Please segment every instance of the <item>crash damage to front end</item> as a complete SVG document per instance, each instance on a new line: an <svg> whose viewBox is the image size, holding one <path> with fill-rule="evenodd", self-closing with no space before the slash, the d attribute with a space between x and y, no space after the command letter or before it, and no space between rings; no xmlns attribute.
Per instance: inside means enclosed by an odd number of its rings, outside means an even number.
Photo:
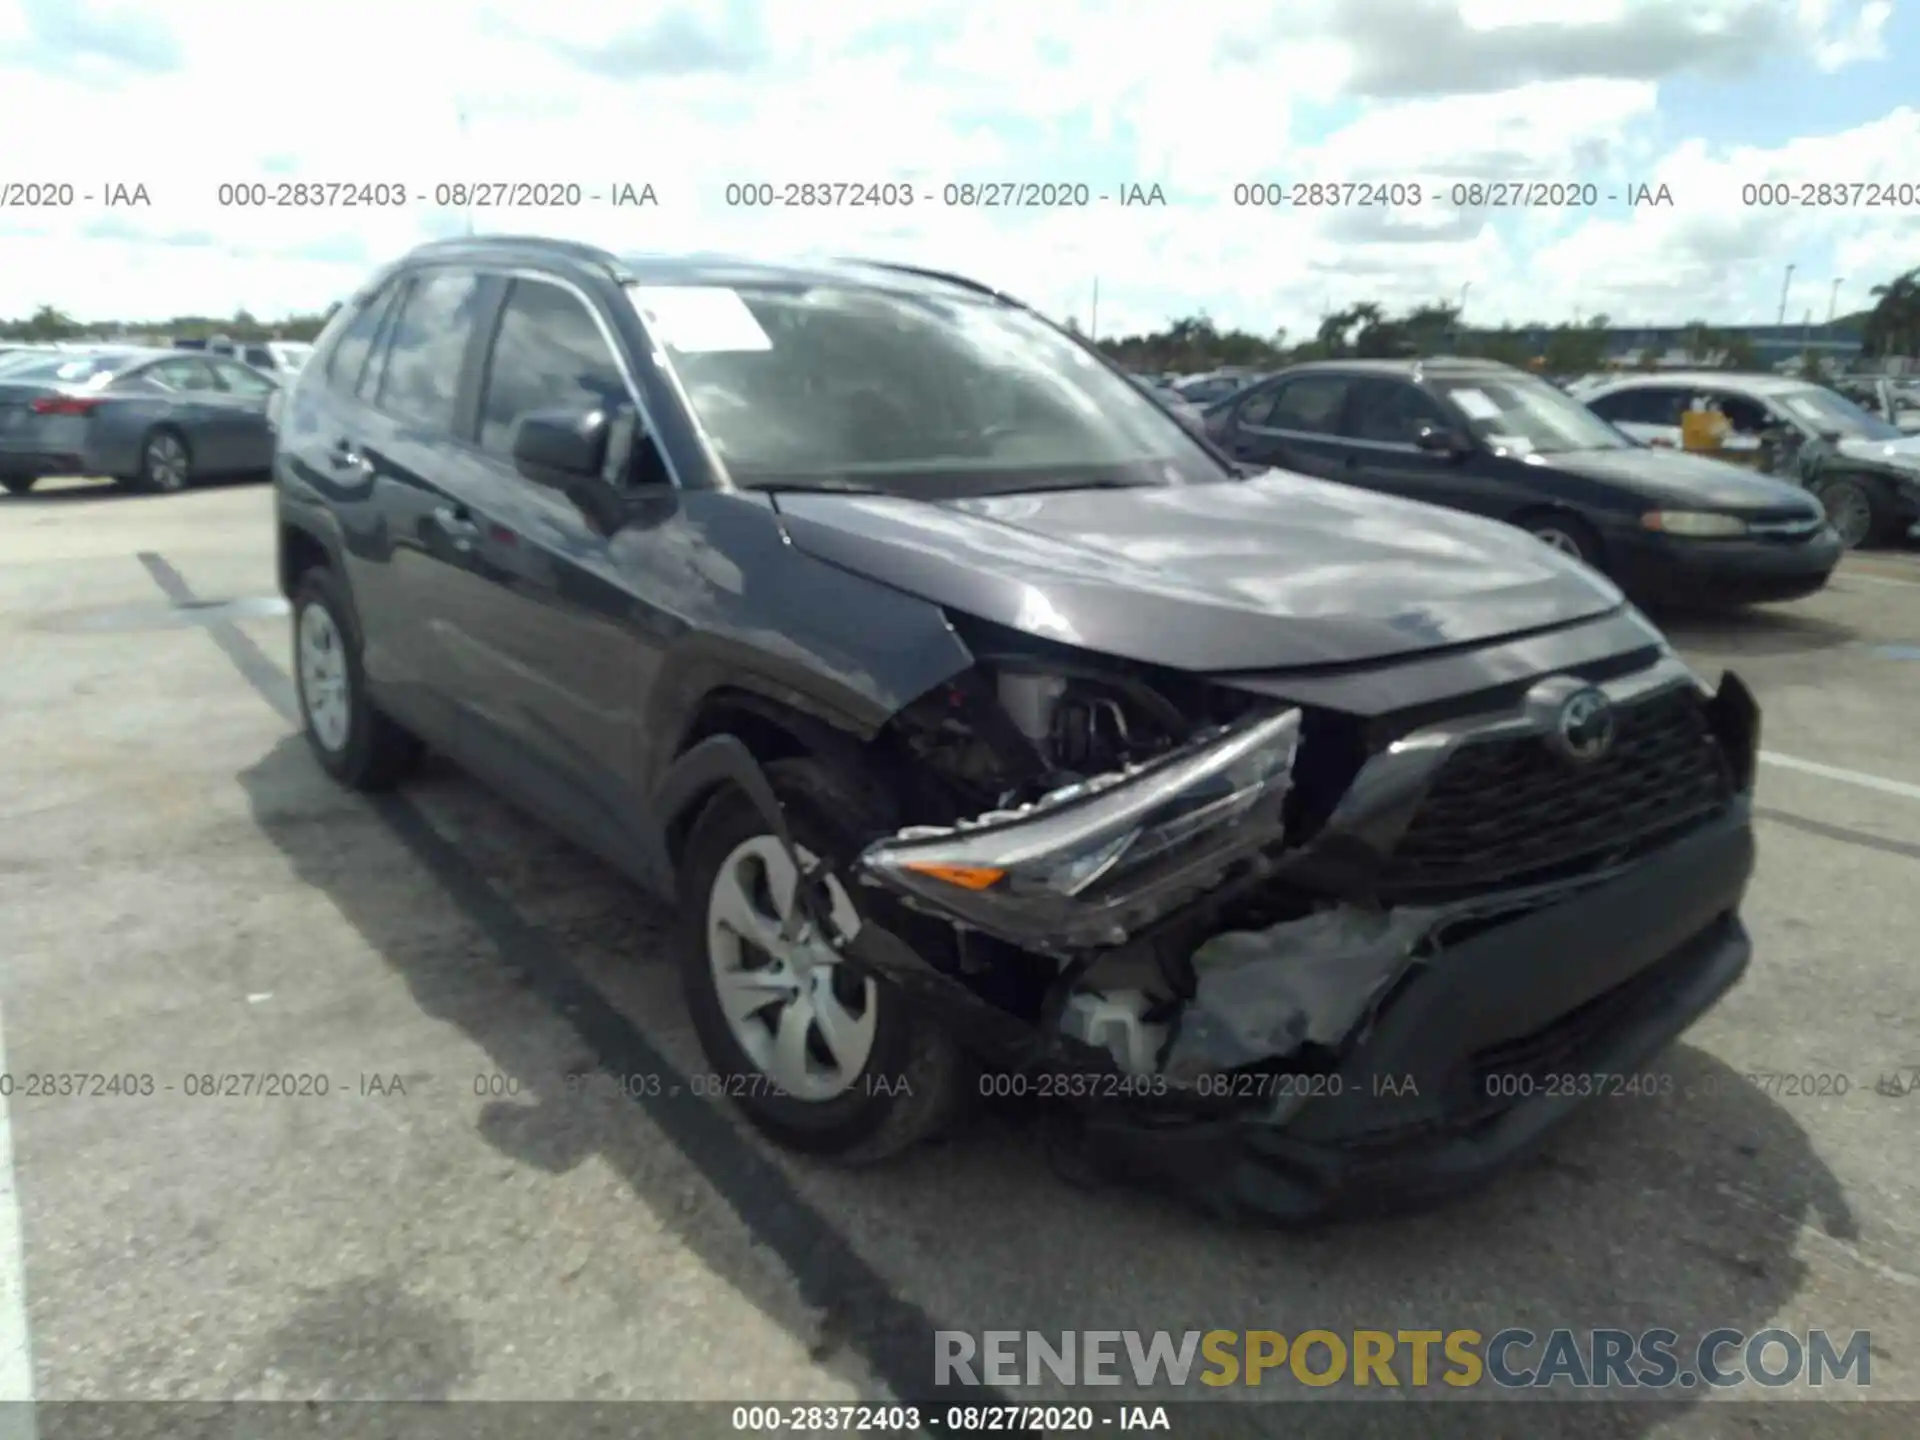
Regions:
<svg viewBox="0 0 1920 1440"><path fill-rule="evenodd" d="M1017 1088L1063 1099L1077 1160L1099 1172L1162 1184L1220 1209L1289 1222L1434 1198L1506 1167L1584 1099L1653 1086L1646 1064L1736 981L1749 957L1738 909L1754 861L1748 810L1759 718L1750 694L1730 675L1712 693L1663 643L1408 709L1383 708L1381 675L1298 683L1284 675L1199 678L1035 646L978 627L967 637L979 663L903 712L891 727L906 826L871 843L854 866L868 898L852 952L959 1031L995 1066L1049 1080Z"/></svg>

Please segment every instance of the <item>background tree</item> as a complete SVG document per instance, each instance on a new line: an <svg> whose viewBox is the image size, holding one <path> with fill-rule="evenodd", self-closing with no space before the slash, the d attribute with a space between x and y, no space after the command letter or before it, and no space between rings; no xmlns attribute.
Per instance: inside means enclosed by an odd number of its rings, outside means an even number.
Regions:
<svg viewBox="0 0 1920 1440"><path fill-rule="evenodd" d="M1862 331L1863 344L1868 353L1879 357L1920 355L1920 268L1916 268L1870 290L1876 302L1868 313Z"/></svg>
<svg viewBox="0 0 1920 1440"><path fill-rule="evenodd" d="M1754 371L1764 368L1750 341L1743 335L1736 332L1724 336L1721 352L1721 367L1731 371Z"/></svg>
<svg viewBox="0 0 1920 1440"><path fill-rule="evenodd" d="M1579 375L1602 370L1605 366L1607 351L1607 316L1597 315L1580 324L1565 324L1555 327L1549 335L1543 350L1543 368L1551 374Z"/></svg>

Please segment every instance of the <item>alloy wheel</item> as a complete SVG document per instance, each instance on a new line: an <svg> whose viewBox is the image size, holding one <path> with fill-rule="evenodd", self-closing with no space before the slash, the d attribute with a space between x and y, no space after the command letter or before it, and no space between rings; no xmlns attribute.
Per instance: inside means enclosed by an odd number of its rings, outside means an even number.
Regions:
<svg viewBox="0 0 1920 1440"><path fill-rule="evenodd" d="M297 646L301 697L308 726L319 743L329 752L340 752L347 744L351 727L351 691L342 635L324 605L308 603L299 617Z"/></svg>
<svg viewBox="0 0 1920 1440"><path fill-rule="evenodd" d="M190 463L184 444L175 435L164 433L153 436L148 442L145 453L145 471L147 479L155 489L170 492L184 489L188 478Z"/></svg>
<svg viewBox="0 0 1920 1440"><path fill-rule="evenodd" d="M1863 488L1852 481L1838 480L1821 487L1820 498L1828 517L1844 547L1850 550L1863 545L1871 530L1873 520L1871 503Z"/></svg>
<svg viewBox="0 0 1920 1440"><path fill-rule="evenodd" d="M720 1008L733 1037L747 1057L784 1096L819 1104L851 1090L865 1069L874 1041L879 999L875 980L852 971L826 937L816 932L796 900L800 878L782 843L770 834L745 840L731 851L716 873L707 904L707 953ZM844 938L852 939L859 929L859 917L842 883L829 875L824 883L832 927ZM817 858L801 848L801 863L812 867Z"/></svg>
<svg viewBox="0 0 1920 1440"><path fill-rule="evenodd" d="M1531 532L1534 537L1549 548L1577 559L1584 559L1584 552L1575 538L1562 530L1549 526L1535 527Z"/></svg>

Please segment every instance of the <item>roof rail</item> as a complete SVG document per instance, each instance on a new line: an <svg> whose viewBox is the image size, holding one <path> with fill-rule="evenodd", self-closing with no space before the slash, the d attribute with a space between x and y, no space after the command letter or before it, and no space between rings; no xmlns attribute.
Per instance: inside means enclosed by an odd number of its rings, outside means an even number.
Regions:
<svg viewBox="0 0 1920 1440"><path fill-rule="evenodd" d="M948 283L998 300L1024 310L1031 308L1013 296L966 276L934 268L856 257L840 257L840 263L861 265Z"/></svg>
<svg viewBox="0 0 1920 1440"><path fill-rule="evenodd" d="M408 252L414 256L427 257L455 256L506 248L534 248L552 255L619 271L624 268L617 256L603 248L578 242L537 235L476 234L428 241Z"/></svg>

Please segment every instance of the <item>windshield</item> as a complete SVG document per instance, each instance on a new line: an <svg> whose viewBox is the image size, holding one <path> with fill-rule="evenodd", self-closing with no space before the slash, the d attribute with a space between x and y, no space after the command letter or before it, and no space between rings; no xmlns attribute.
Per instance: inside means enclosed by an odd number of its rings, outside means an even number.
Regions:
<svg viewBox="0 0 1920 1440"><path fill-rule="evenodd" d="M1895 426L1834 391L1811 386L1804 389L1784 392L1772 398L1801 423L1817 433L1838 432L1842 437L1872 440L1896 440L1904 438L1903 433Z"/></svg>
<svg viewBox="0 0 1920 1440"><path fill-rule="evenodd" d="M1584 451L1636 448L1635 443L1579 401L1547 383L1525 376L1480 376L1458 379L1429 376L1430 385L1446 397L1466 418L1470 431L1483 445L1515 454L1553 455Z"/></svg>
<svg viewBox="0 0 1920 1440"><path fill-rule="evenodd" d="M964 495L1072 488L1195 483L1226 478L1228 473L1158 404L1067 336L1021 310L970 299L794 283L745 287L633 287L634 300L668 357L702 429L735 483L748 487L834 485L912 494Z"/></svg>

